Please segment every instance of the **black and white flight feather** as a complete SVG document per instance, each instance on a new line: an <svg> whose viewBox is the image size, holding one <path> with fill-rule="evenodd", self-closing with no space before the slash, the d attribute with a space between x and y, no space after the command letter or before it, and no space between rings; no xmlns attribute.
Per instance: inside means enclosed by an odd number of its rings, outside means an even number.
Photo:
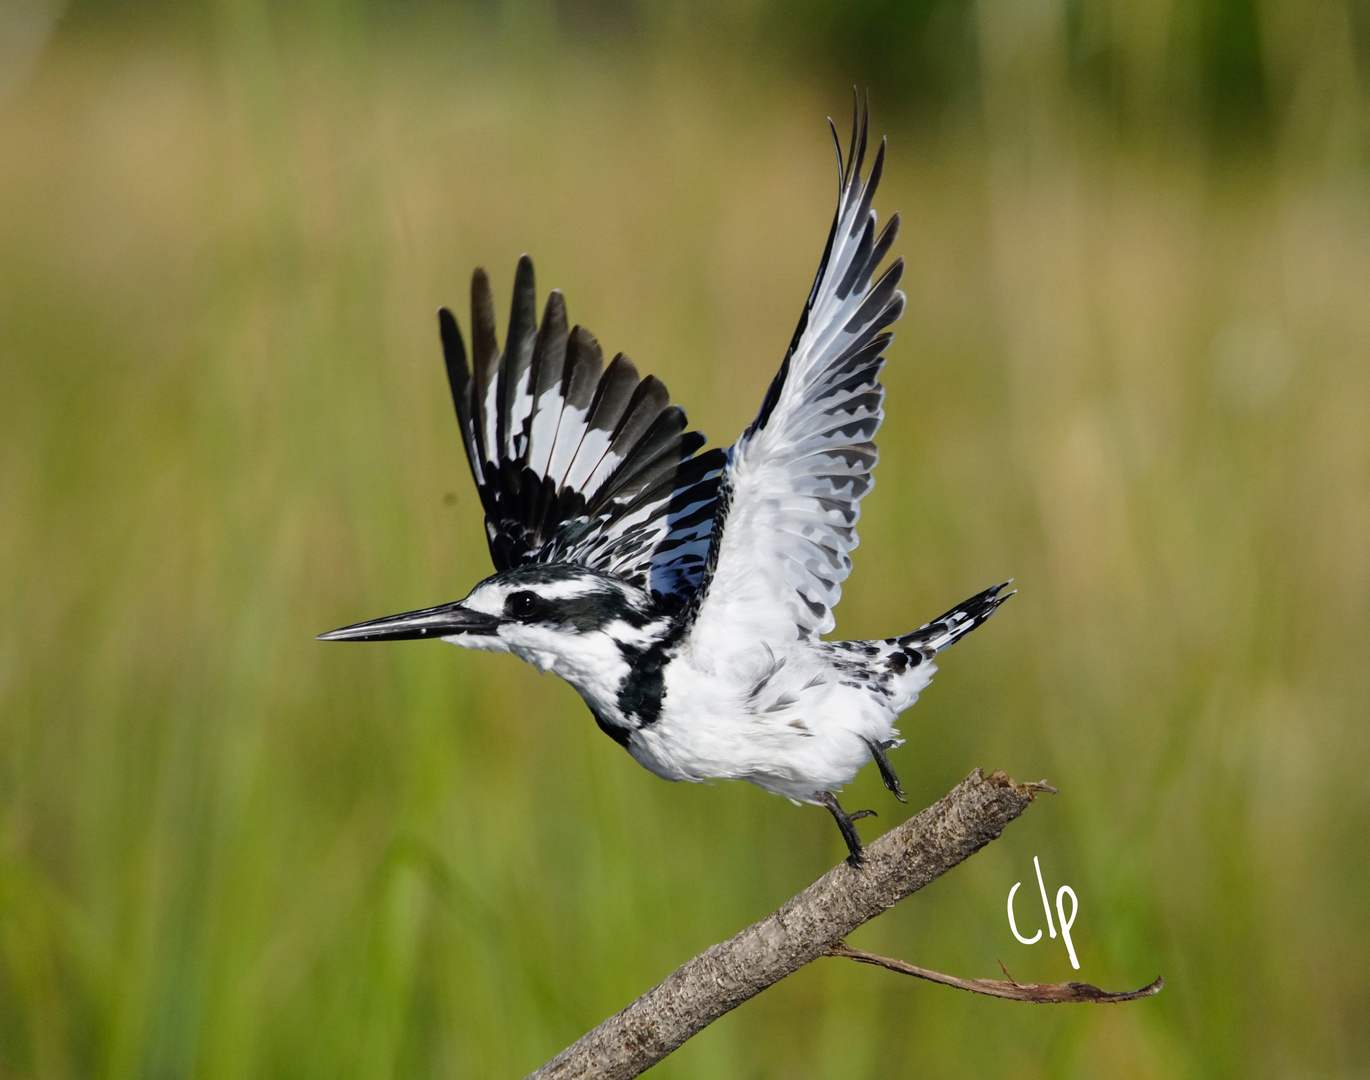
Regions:
<svg viewBox="0 0 1370 1080"><path fill-rule="evenodd" d="M478 269L472 283L473 348L471 366L455 318L444 308L440 313L440 328L450 385L471 468L483 506L490 550L497 572L531 564L573 563L609 574L651 593L663 607L678 607L694 593L702 578L724 455L719 449L695 456L706 440L699 432L688 431L684 410L671 404L665 386L653 376L640 377L632 360L620 353L606 366L595 336L581 327L568 328L564 302L558 290L549 295L540 326L536 320L533 265L526 255L519 261L505 349L498 350L489 279Z"/></svg>
<svg viewBox="0 0 1370 1080"><path fill-rule="evenodd" d="M986 620L1011 593L995 585L909 633L877 641L823 641L851 565L861 498L870 490L885 391L879 380L892 325L904 311L901 258L880 269L899 232L896 214L881 229L872 202L886 162L882 139L867 172L868 118L858 110L846 156L838 145L839 199L819 268L786 355L754 421L728 450L709 449L661 384L620 353L607 363L592 333L569 323L562 295L553 290L538 321L533 264L520 258L503 350L499 348L490 284L480 269L471 282L471 355L450 311L439 314L448 377L496 571L461 601L343 628L320 637L332 641L438 637L469 648L512 652L575 685L601 727L656 775L675 780L744 779L793 800L824 805L836 817L854 863L861 851L853 821L832 794L872 760L894 794L903 796L886 752L901 743L895 721L933 677L935 655Z"/></svg>

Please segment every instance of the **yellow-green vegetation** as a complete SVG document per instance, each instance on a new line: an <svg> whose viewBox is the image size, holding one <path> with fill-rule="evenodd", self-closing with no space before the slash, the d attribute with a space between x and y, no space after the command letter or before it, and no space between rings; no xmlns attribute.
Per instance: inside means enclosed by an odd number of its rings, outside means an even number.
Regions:
<svg viewBox="0 0 1370 1080"><path fill-rule="evenodd" d="M223 0L186 15L76 7L42 48L13 46L0 96L0 1077L144 1079L521 1076L694 953L771 910L844 854L829 816L741 785L673 786L650 776L600 733L570 688L517 662L424 643L320 645L312 635L345 623L458 598L490 568L442 372L434 308L464 310L470 269L487 265L503 298L522 250L605 345L660 376L714 441L728 442L749 418L784 351L823 244L837 186L824 115L844 125L859 64L819 66L801 43L762 49L712 7L620 33L567 30L514 2L467 21L314 3L280 19L249 0ZM972 997L832 959L815 964L718 1023L658 1068L661 1077L1257 1077L1362 1075L1370 1048L1370 662L1370 205L1354 9L1306 4L1255 6L1266 120L1225 126L1200 62L1166 50L1183 6L986 2L966 9L971 72L928 106L875 98L874 126L892 136L880 210L903 212L909 306L891 353L882 457L838 623L842 637L900 632L1011 575L1021 595L944 660L894 756L912 801L898 807L869 768L843 800L893 824L982 765L1059 785L990 849L853 937L853 944L961 975L1137 986L1165 973L1161 997L1121 1007L1041 1008ZM1032 858L1079 895L1076 976L1059 942L1018 945L1003 914L1014 881L1026 932L1037 926ZM1112 48L1114 81L1090 75L1097 40ZM752 4L752 31L781 17Z"/></svg>

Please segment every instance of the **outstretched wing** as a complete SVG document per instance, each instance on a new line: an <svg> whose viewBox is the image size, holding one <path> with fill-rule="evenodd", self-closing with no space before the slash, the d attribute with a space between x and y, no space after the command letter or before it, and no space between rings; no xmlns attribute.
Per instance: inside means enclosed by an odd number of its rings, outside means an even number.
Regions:
<svg viewBox="0 0 1370 1080"><path fill-rule="evenodd" d="M905 298L898 288L904 264L899 258L876 280L874 274L898 232L897 214L878 235L871 202L882 171L886 146L882 139L867 177L861 175L867 144L868 118L864 110L853 119L852 143L845 163L838 147L840 182L838 207L818 273L784 362L769 388L757 418L730 450L720 493L721 507L706 583L695 593L694 641L779 641L816 638L834 627L832 611L851 566L849 553L857 544L859 501L872 486L877 453L872 440L883 417L884 390L878 380L891 334L884 330L902 314Z"/></svg>
<svg viewBox="0 0 1370 1080"><path fill-rule="evenodd" d="M444 308L438 313L448 376L472 472L483 504L489 549L497 572L533 562L570 561L608 572L655 593L668 608L685 603L702 580L724 455L718 450L695 457L706 438L687 429L685 411L670 403L666 387L652 375L642 379L631 361L620 353L606 366L597 340L581 326L569 329L561 293L550 293L540 325L536 318L534 269L526 255L519 260L505 348L499 351L489 280L482 269L474 273L471 295L473 365L468 367L466 350L454 316Z"/></svg>

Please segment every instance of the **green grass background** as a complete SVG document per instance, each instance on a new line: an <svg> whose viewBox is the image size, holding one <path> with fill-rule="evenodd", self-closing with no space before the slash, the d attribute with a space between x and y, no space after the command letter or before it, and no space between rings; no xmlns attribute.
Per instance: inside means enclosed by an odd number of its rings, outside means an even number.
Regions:
<svg viewBox="0 0 1370 1080"><path fill-rule="evenodd" d="M892 137L879 210L903 212L909 305L890 355L882 456L837 631L852 638L901 632L1009 575L1021 595L943 662L894 756L912 801L896 806L868 768L845 797L891 827L981 765L1060 786L977 858L852 936L853 943L957 974L1137 987L1164 973L1161 997L1117 1008L1039 1008L964 995L836 960L819 961L706 1030L655 1071L660 1077L1366 1077L1370 1046L1370 662L1370 227L1364 10L1332 2L854 4L845 20L818 4L490 3L468 7L212 0L188 5L0 4L0 1078L483 1077L521 1076L703 948L764 915L839 859L842 844L827 815L743 787L663 784L601 735L570 688L515 661L426 644L324 646L312 635L345 623L460 597L490 566L443 379L433 309L464 306L471 268L487 265L503 302L520 251L602 341L662 377L699 427L726 444L749 419L783 353L826 235L836 184L826 114L845 129L851 83L875 84L874 126ZM1079 895L1076 977L1059 942L1019 946L1003 916L1010 885L1034 929L1032 857Z"/></svg>

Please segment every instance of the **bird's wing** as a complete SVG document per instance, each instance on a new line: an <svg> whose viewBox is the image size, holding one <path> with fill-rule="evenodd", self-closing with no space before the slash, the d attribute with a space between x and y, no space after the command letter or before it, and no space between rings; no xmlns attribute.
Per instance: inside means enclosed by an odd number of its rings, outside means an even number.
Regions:
<svg viewBox="0 0 1370 1080"><path fill-rule="evenodd" d="M472 472L482 501L490 551L497 572L530 563L570 561L608 572L656 594L667 607L683 605L702 580L724 454L719 449L695 457L705 441L703 434L688 430L684 410L670 403L666 387L652 375L642 379L631 361L620 353L606 366L597 340L583 327L568 328L563 298L556 290L549 295L540 325L536 319L534 269L526 255L518 263L506 343L502 353L496 339L494 309L487 275L478 269L472 281L472 364L468 367L466 349L454 317L444 308L439 315L447 372Z"/></svg>
<svg viewBox="0 0 1370 1080"><path fill-rule="evenodd" d="M839 144L839 203L818 273L787 354L753 423L730 449L720 492L720 510L704 584L694 595L692 638L697 641L779 641L816 638L834 628L833 610L850 567L860 500L870 488L877 455L873 439L883 417L884 390L878 380L891 334L885 331L902 313L906 297L898 289L904 263L897 259L877 280L874 274L898 232L897 214L878 235L871 200L881 176L885 151L883 139L866 178L860 175L867 145L868 118L864 110L854 118L851 148L844 164Z"/></svg>

